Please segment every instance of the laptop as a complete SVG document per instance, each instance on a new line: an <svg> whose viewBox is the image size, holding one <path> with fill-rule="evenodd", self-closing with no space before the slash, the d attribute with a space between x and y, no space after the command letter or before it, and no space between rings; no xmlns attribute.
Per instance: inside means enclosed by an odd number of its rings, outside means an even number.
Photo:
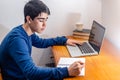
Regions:
<svg viewBox="0 0 120 80"><path fill-rule="evenodd" d="M104 27L100 24L94 20L92 26L90 33L90 35L88 41L89 42L85 42L81 45L78 45L78 44L75 46L66 45L67 48L72 58L73 57L88 56L93 55L98 55L100 51L100 47L101 48L104 37L105 31L105 27Z"/></svg>

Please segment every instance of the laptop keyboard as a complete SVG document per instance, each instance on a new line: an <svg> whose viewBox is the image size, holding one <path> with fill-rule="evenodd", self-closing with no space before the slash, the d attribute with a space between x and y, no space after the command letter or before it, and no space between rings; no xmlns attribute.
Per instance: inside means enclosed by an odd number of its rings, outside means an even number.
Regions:
<svg viewBox="0 0 120 80"><path fill-rule="evenodd" d="M94 52L89 45L85 42L81 45L77 45L81 51L83 53L87 53L85 54L89 53L93 53Z"/></svg>

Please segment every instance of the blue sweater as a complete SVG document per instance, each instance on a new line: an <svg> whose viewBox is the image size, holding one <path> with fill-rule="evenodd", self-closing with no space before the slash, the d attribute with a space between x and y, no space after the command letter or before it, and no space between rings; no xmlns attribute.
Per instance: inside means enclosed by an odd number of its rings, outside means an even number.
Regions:
<svg viewBox="0 0 120 80"><path fill-rule="evenodd" d="M32 46L39 48L46 48L50 46L57 45L64 45L68 39L63 36L64 37L59 37L47 39L43 39L39 38L36 34L34 34L30 36L28 36L24 29L23 30L22 25L20 25L11 30L6 37L5 37L0 46L0 65L2 70L3 78L5 80L62 80L64 78L69 76L68 73L68 71L66 67L64 68L51 68L39 67L34 64L31 56L31 52Z"/></svg>

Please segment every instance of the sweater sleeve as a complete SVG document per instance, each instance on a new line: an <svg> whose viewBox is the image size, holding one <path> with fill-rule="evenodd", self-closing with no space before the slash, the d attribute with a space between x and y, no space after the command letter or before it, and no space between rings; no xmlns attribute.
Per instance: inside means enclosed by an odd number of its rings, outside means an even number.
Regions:
<svg viewBox="0 0 120 80"><path fill-rule="evenodd" d="M34 33L31 37L32 39L32 45L38 48L46 48L50 46L57 45L64 45L66 43L67 39L65 36L53 38L45 39L40 38L36 35Z"/></svg>
<svg viewBox="0 0 120 80"><path fill-rule="evenodd" d="M9 49L10 54L11 58L15 61L19 68L17 69L20 69L25 77L30 80L53 80L51 79L57 80L61 80L65 77L68 77L68 71L66 67L64 68L50 68L38 67L34 64L32 59L29 53L29 50L27 44L24 39L19 38L15 38L17 39L14 39L10 42Z"/></svg>

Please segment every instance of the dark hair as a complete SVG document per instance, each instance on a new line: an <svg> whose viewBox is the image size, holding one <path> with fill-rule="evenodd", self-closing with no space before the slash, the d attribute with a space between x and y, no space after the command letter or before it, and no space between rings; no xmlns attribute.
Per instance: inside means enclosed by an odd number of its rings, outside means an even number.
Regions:
<svg viewBox="0 0 120 80"><path fill-rule="evenodd" d="M36 17L43 12L48 13L46 14L50 15L50 10L49 9L42 1L38 0L31 0L27 3L26 4L24 8L24 17L25 23L27 21L26 18L26 16L30 16L32 20Z"/></svg>

